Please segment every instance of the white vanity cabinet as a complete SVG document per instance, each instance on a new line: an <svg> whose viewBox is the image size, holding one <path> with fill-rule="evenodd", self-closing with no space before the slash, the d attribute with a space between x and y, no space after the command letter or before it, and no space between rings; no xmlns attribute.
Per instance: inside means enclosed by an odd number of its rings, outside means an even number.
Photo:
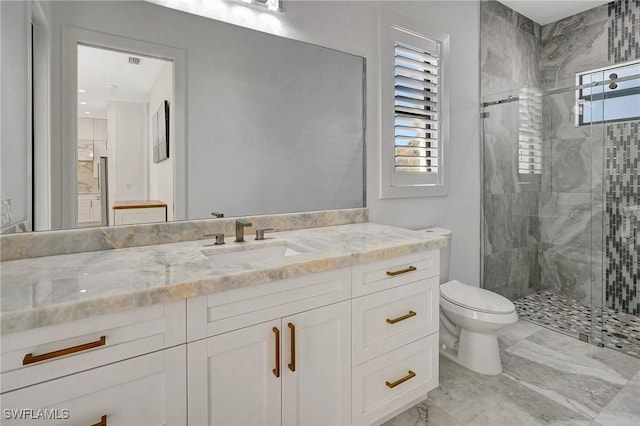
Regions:
<svg viewBox="0 0 640 426"><path fill-rule="evenodd" d="M345 301L230 332L188 344L188 408L190 425L350 425L350 302Z"/></svg>
<svg viewBox="0 0 640 426"><path fill-rule="evenodd" d="M188 300L188 401L189 423L195 425L347 425L351 423L350 405L351 337L350 267L194 298Z"/></svg>
<svg viewBox="0 0 640 426"><path fill-rule="evenodd" d="M121 426L163 425L359 425L380 424L426 398L428 392L438 386L439 253L438 249L253 285L236 286L231 280L218 283L226 289L207 295L28 330L2 336L0 384L3 425L32 425L38 409L48 409L39 415L69 418L47 421L37 420L38 424ZM22 420L7 417L6 410L33 409L30 413L14 411Z"/></svg>

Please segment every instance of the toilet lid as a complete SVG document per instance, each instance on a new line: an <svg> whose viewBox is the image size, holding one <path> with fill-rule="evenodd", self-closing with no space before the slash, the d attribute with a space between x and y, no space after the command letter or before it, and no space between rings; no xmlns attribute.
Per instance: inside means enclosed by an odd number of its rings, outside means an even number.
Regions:
<svg viewBox="0 0 640 426"><path fill-rule="evenodd" d="M442 297L450 302L463 307L478 311L490 313L508 314L515 310L513 303L506 298L496 293L483 289L465 284L455 280L440 285L440 293Z"/></svg>

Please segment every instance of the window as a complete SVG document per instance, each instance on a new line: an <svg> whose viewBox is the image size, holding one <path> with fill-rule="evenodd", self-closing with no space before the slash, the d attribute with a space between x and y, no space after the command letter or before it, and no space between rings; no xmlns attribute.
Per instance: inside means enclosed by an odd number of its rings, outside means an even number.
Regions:
<svg viewBox="0 0 640 426"><path fill-rule="evenodd" d="M447 101L443 78L444 61L448 46L448 36L435 34L421 34L409 29L417 27L386 23L381 34L382 134L382 198L431 196L429 195L446 195L444 167L445 147L448 132Z"/></svg>
<svg viewBox="0 0 640 426"><path fill-rule="evenodd" d="M521 175L542 174L542 94L540 90L535 88L522 88L519 93L519 120L518 143L518 173Z"/></svg>
<svg viewBox="0 0 640 426"><path fill-rule="evenodd" d="M585 125L610 122L640 119L640 60L631 63L583 73L577 74L577 84L581 87L578 91L577 97L578 107L578 125Z"/></svg>

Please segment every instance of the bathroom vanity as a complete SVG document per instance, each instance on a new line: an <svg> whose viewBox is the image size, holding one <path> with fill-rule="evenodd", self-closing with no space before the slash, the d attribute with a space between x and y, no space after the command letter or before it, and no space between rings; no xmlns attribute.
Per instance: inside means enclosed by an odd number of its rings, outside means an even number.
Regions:
<svg viewBox="0 0 640 426"><path fill-rule="evenodd" d="M3 409L47 409L42 414L61 418L50 423L79 425L214 424L379 424L424 399L438 384L438 250L447 240L370 222L272 233L263 241L212 245L209 239L6 261L2 263L2 307L1 400ZM8 418L5 412L3 424L33 424L31 418Z"/></svg>

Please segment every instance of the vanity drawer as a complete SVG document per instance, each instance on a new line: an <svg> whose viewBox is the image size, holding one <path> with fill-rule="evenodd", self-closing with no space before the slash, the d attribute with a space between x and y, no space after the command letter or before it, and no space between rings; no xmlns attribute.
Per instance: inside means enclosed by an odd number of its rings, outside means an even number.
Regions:
<svg viewBox="0 0 640 426"><path fill-rule="evenodd" d="M24 388L0 395L3 412L2 426L64 425L71 426L107 425L112 426L153 425L186 425L186 344L176 347L137 357ZM36 417L39 410L52 417Z"/></svg>
<svg viewBox="0 0 640 426"><path fill-rule="evenodd" d="M439 249L430 251L397 257L367 264L355 265L352 270L352 287L353 297L357 297L427 278L434 277L439 275Z"/></svg>
<svg viewBox="0 0 640 426"><path fill-rule="evenodd" d="M64 376L183 343L186 341L186 302L182 300L165 304L158 304L130 311L98 316L86 319L48 326L2 336L1 371L1 384L0 391L4 392Z"/></svg>
<svg viewBox="0 0 640 426"><path fill-rule="evenodd" d="M262 322L346 300L351 297L350 281L351 276L349 267L336 270L310 274L304 276L236 289L188 299L187 304L187 341L192 341L216 335Z"/></svg>
<svg viewBox="0 0 640 426"><path fill-rule="evenodd" d="M352 373L352 384L353 388L352 407L353 425L360 425L379 424L427 397L427 393L438 386L438 370L439 366L438 351L438 334L436 333L353 368Z"/></svg>
<svg viewBox="0 0 640 426"><path fill-rule="evenodd" d="M352 304L352 364L356 365L417 340L437 331L439 326L439 284L437 276L392 289L353 299Z"/></svg>

